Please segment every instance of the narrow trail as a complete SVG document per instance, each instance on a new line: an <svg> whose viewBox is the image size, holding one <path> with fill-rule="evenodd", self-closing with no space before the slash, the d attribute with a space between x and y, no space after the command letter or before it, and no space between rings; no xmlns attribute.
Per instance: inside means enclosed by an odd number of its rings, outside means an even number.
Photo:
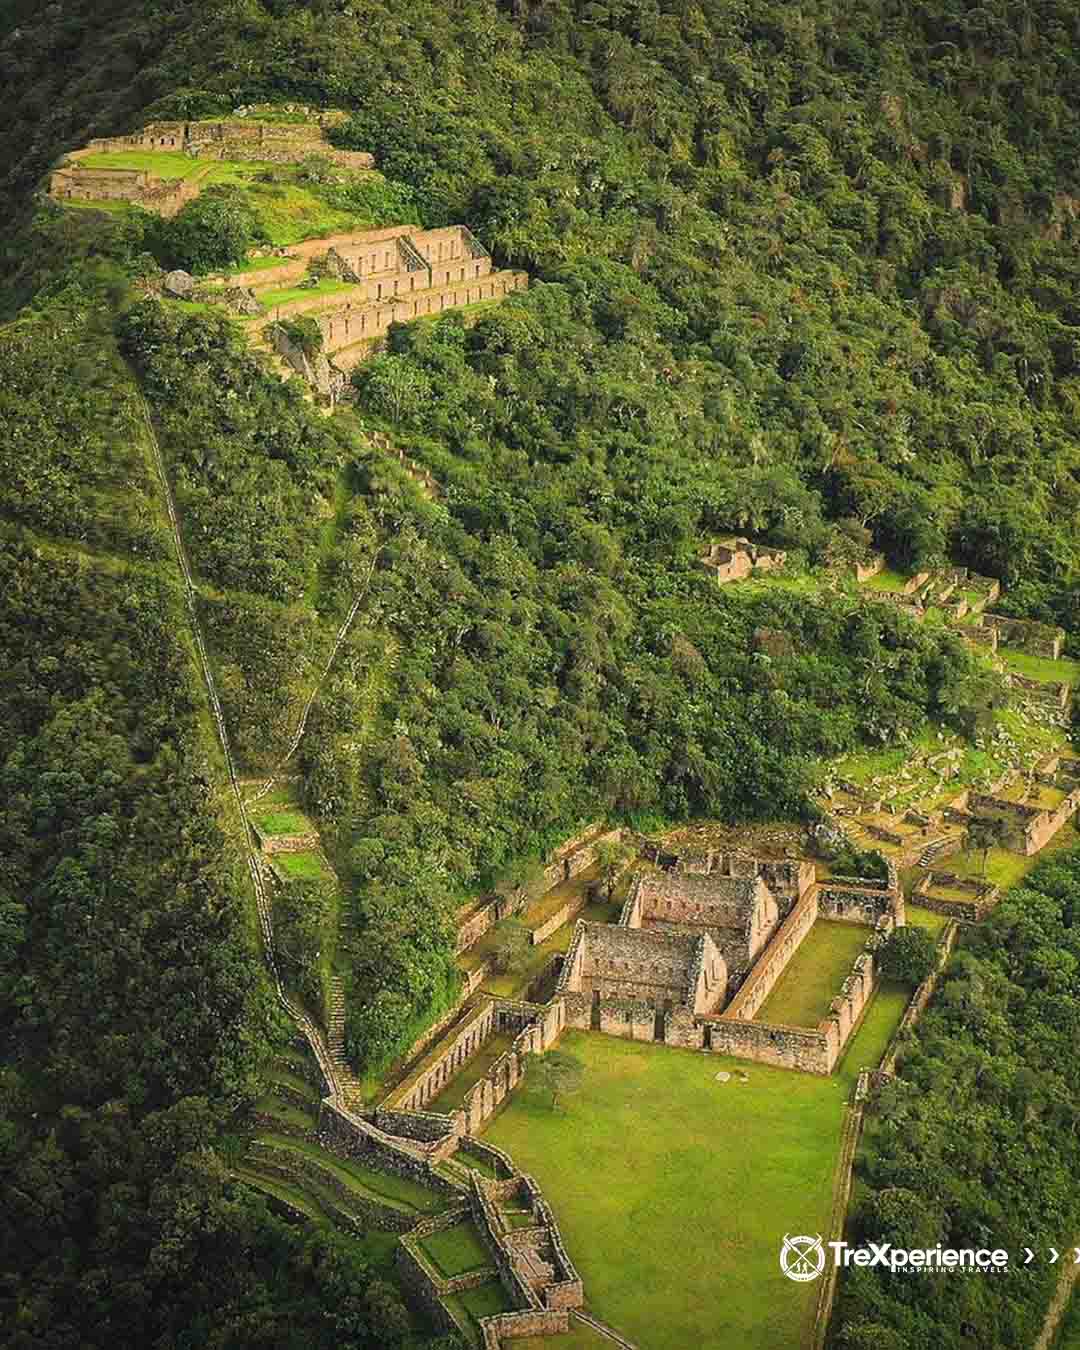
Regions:
<svg viewBox="0 0 1080 1350"><path fill-rule="evenodd" d="M202 633L197 606L197 592L183 542L178 516L161 449L145 399L140 392L140 407L162 486L191 621L191 627L232 790L244 831L244 845L263 937L265 958L280 1002L306 1038L325 1078L331 1098L342 1107L346 1105L346 1085L319 1029L303 1010L296 1006L285 992L275 961L271 908L262 859L253 846L253 835L235 766L223 713Z"/></svg>
<svg viewBox="0 0 1080 1350"><path fill-rule="evenodd" d="M309 714L370 586L379 554L382 550L381 545L373 554L367 575L336 635L333 645L315 684L306 700L292 738L284 754L268 779L259 786L247 799L246 805L252 805L268 793L279 778L298 747L305 733Z"/></svg>
<svg viewBox="0 0 1080 1350"><path fill-rule="evenodd" d="M1058 1283L1048 1308L1044 1322L1032 1350L1049 1350L1054 1341L1080 1274L1080 1265L1073 1259L1080 1248L1066 1248L1062 1256L1063 1263Z"/></svg>

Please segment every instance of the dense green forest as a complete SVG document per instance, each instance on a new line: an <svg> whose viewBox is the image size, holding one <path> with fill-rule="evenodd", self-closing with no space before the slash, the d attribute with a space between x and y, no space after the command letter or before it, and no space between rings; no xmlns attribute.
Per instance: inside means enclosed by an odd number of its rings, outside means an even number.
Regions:
<svg viewBox="0 0 1080 1350"><path fill-rule="evenodd" d="M943 1279L852 1268L841 1281L837 1344L847 1350L916 1350L989 1344L1022 1350L1035 1344L1045 1307L1060 1270L1046 1259L1051 1245L1070 1253L1080 1229L1080 1198L1074 1181L1080 1161L1080 1067L1074 1050L1080 1030L1080 854L1074 852L1041 864L984 925L971 929L904 1055L898 1078L882 1090L873 1110L853 1223L857 1240L889 1241L901 1248L968 1245L975 1239L1019 1255L1006 1275ZM1022 1265L1025 1245L1039 1252L1038 1264Z"/></svg>
<svg viewBox="0 0 1080 1350"><path fill-rule="evenodd" d="M799 813L817 760L918 735L933 721L967 732L996 695L976 660L949 633L857 605L841 588L808 604L798 587L718 593L693 567L703 541L736 527L789 550L794 578L858 545L882 547L900 568L953 560L1006 582L1001 608L1080 630L1080 109L1080 15L1073 4L880 0L804 3L461 3L393 8L363 0L74 0L61 6L0 0L0 65L11 111L0 136L0 512L4 521L3 823L1 1026L10 1073L0 1163L11 1224L0 1317L12 1345L167 1342L184 1325L194 1344L392 1344L405 1335L392 1294L327 1237L311 1249L225 1182L221 1155L281 1029L270 1006L153 475L141 439L140 393L159 433L200 587L199 605L236 751L252 775L275 766L351 598L365 602L314 708L298 759L303 794L342 882L341 916L289 929L289 975L316 1002L314 948L329 949L349 995L348 1052L361 1069L385 1063L453 994L450 932L453 909L601 812L645 823L700 814L732 819ZM356 409L327 419L276 378L227 320L144 300L132 283L177 243L150 221L63 210L33 195L61 151L157 117L209 116L288 98L346 110L339 144L374 152L396 208L430 225L465 221L503 264L528 268L533 284L468 328L454 317L393 332L387 351L356 373ZM1011 990L1070 980L1064 882L1041 875L1049 937L1022 937L1015 904L963 957L912 1071L992 1086L999 1109L1057 1120L1069 1088L1052 1075L1024 1082ZM903 1298L860 1284L845 1291L843 1335L932 1336L960 1325L951 1284L912 1332ZM1003 1066L974 1069L964 985L984 981ZM999 1314L1020 1346L1046 1291L1009 1285L1012 1312L991 1301L963 1313L976 1326ZM431 500L372 442L384 428L439 481ZM968 1220L939 1177L917 1204L959 1228ZM345 1282L358 1295L335 1325L317 1319L315 1299ZM1016 1187L1011 1222L1059 1214ZM1044 1006L1049 1067L1065 991ZM1048 1135L1035 1167L1048 1188L1059 1171ZM103 1320L74 1332L70 1309L89 1300ZM762 628L788 635L766 660L755 643ZM869 1184L896 1175L883 1141ZM928 1090L926 1131L949 1128ZM1015 945L1015 969L992 968Z"/></svg>

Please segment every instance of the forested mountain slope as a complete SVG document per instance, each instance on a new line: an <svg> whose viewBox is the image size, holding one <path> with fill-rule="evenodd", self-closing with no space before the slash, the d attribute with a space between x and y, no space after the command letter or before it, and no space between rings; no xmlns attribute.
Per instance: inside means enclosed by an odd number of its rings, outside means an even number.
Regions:
<svg viewBox="0 0 1080 1350"><path fill-rule="evenodd" d="M816 761L947 725L965 730L990 699L979 664L957 640L888 611L873 623L839 591L811 607L797 588L738 596L709 589L693 561L713 533L745 528L814 566L860 542L908 569L952 561L1005 581L1005 610L1080 629L1080 16L1070 3L538 4L378 5L356 0L29 4L0 2L0 69L13 113L0 131L1 455L8 665L0 768L10 800L0 884L4 1056L15 1068L1 1158L7 1195L51 1197L51 1217L20 1209L0 1302L15 1345L76 1344L75 1332L44 1338L125 1253L120 1322L82 1331L83 1343L147 1343L172 1331L150 1311L184 1290L179 1323L215 1322L199 1344L259 1344L237 1310L251 1288L270 1324L290 1304L299 1345L330 1336L311 1300L356 1254L303 1252L291 1233L240 1204L220 1179L222 1135L250 1102L256 1069L277 1040L203 699L134 400L145 396L174 484L232 736L253 775L275 765L333 634L362 586L365 603L315 706L295 768L342 886L315 930L297 937L298 981L331 958L349 993L348 1051L359 1069L383 1064L451 997L453 907L596 815L747 817L801 811ZM224 319L141 299L131 283L165 257L148 221L66 211L33 196L60 152L143 123L291 101L346 110L337 143L368 151L427 227L465 221L502 264L528 268L533 285L467 328L453 318L404 330L357 377L358 412L325 417L277 379ZM397 1308L377 1283L341 1316L348 1344L390 1343ZM153 1195L161 1167L212 1197L185 1239ZM440 483L432 500L372 446L372 427L386 428ZM246 1235L258 1257L203 1285L187 1278ZM752 648L760 628L785 630L791 651L772 664ZM19 1239L48 1220L57 1226L39 1251ZM134 1235L111 1226L112 1205L131 1211ZM108 1167L96 1131L122 1132Z"/></svg>

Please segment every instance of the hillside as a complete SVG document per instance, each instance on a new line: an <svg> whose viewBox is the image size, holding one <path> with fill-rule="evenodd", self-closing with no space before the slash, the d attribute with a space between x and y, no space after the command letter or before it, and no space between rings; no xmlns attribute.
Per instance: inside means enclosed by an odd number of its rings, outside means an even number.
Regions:
<svg viewBox="0 0 1080 1350"><path fill-rule="evenodd" d="M905 808L939 808L942 753L959 787L981 788L1068 747L1080 643L1080 18L1073 4L811 3L379 5L353 0L114 0L43 6L0 2L0 69L14 111L0 132L0 517L8 583L0 764L7 800L0 880L0 1040L10 1103L0 1134L4 1195L18 1199L0 1299L11 1345L147 1343L197 1327L192 1344L249 1345L331 1343L318 1303L342 1300L340 1345L414 1345L438 1330L406 1315L386 1249L325 1231L308 1240L231 1182L270 1081L285 1102L296 1044L273 975L322 1029L354 1100L366 1102L459 996L456 924L480 896L526 890L555 846L598 819L650 834L690 820L810 822L889 775ZM61 156L153 124L254 126L258 121L325 131L325 144L288 162L90 148L82 166L192 185L179 210L45 195ZM398 238L403 270L428 268L427 309L380 321L374 346L334 321L373 302L357 262L328 255L382 230ZM264 968L247 826L305 842L270 870L276 965ZM786 555L782 572L718 587L700 561L733 532ZM457 249L503 283L497 294L442 296L425 246L453 235ZM1065 631L1053 657L972 637L993 582L995 614ZM840 1300L853 1327L905 1327L909 1310L864 1285ZM251 1256L219 1284L186 1282L238 1242ZM954 1024L937 1019L916 1068L932 1078ZM330 383L285 377L345 351ZM163 291L163 273L179 266L196 277L189 299ZM853 871L881 841L881 829L854 838ZM71 1310L107 1279L91 1326ZM960 609L961 575L984 590ZM1041 1287L1015 1325L1037 1317Z"/></svg>

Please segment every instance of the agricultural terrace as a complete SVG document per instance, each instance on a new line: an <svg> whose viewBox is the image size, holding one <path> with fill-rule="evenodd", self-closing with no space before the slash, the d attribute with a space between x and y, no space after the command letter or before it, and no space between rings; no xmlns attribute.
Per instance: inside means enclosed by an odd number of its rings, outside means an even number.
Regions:
<svg viewBox="0 0 1080 1350"><path fill-rule="evenodd" d="M553 1112L549 1097L521 1085L484 1134L538 1181L558 1217L566 1245L584 1281L593 1314L649 1350L684 1350L688 1347L732 1343L750 1350L780 1350L805 1344L816 1297L813 1287L785 1281L777 1261L784 1233L826 1231L844 1105L859 1069L877 1064L907 1002L908 990L886 987L876 994L837 1074L825 1078L659 1045L570 1030L559 1043L584 1062L583 1088ZM748 1165L745 1145L754 1140L753 1165ZM686 1260L688 1235L692 1235L695 1259Z"/></svg>

